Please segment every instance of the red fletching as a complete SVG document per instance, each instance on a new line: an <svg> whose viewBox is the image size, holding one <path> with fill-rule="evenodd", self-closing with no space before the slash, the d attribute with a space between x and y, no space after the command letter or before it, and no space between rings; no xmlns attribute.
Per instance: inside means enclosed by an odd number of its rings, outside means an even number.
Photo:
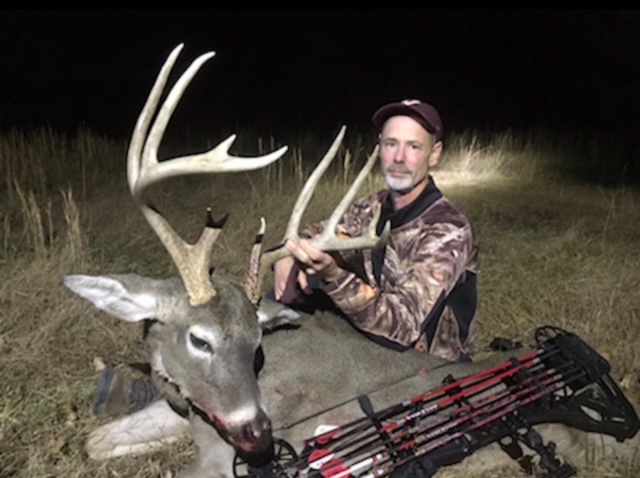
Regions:
<svg viewBox="0 0 640 478"><path fill-rule="evenodd" d="M309 456L308 461L310 464L323 458L332 453L330 450L324 450L320 449L322 450L315 450L311 452Z"/></svg>
<svg viewBox="0 0 640 478"><path fill-rule="evenodd" d="M316 443L320 445L325 445L341 430L338 428L331 430L324 433L316 437Z"/></svg>
<svg viewBox="0 0 640 478"><path fill-rule="evenodd" d="M344 460L340 458L333 458L322 465L320 471L323 477L328 478L334 477L338 475L343 476L347 476L348 470L344 465Z"/></svg>

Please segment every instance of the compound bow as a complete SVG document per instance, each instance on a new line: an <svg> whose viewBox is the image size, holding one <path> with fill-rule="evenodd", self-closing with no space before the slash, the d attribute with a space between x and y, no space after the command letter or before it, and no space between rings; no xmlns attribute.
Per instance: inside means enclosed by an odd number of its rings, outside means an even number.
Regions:
<svg viewBox="0 0 640 478"><path fill-rule="evenodd" d="M522 443L537 454L548 478L564 478L575 476L576 470L557 456L554 442L545 443L533 426L543 423L561 423L581 430L611 435L621 442L632 437L640 430L640 421L634 408L610 376L610 364L575 334L548 325L537 330L535 336L537 347L531 352L475 374L461 378L447 377L442 386L382 410L374 412L366 395L358 398L365 416L304 441L303 451L297 456L292 446L281 440L276 441L273 459L266 466L251 467L236 459L236 478L250 477L317 478L431 477L439 468L460 462L466 457L495 441L526 471L531 471L531 460L522 453ZM248 470L248 476L237 473L244 465Z"/></svg>

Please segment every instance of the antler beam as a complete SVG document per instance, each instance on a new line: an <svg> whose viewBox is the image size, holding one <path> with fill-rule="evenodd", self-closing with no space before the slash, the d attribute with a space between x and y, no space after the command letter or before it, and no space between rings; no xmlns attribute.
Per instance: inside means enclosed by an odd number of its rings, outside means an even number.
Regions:
<svg viewBox="0 0 640 478"><path fill-rule="evenodd" d="M292 211L285 234L280 245L269 251L261 253L261 242L264 231L264 221L257 237L251 260L250 267L246 277L245 288L251 300L256 304L259 300L264 276L275 262L291 254L284 244L287 239L294 239L299 237L300 224L304 213L319 181L335 157L343 140L346 129L344 125L340 130L329 149L307 180L297 199ZM378 155L378 147L376 146L366 163L325 224L322 232L310 240L312 245L325 252L336 251L346 251L360 249L373 249L384 245L388 239L390 231L390 223L386 223L382 233L378 236L376 228L382 210L377 211L368 228L362 235L355 237L338 237L337 232L337 227L343 215L352 202L376 162Z"/></svg>
<svg viewBox="0 0 640 478"><path fill-rule="evenodd" d="M179 272L189 296L191 304L197 306L207 302L216 295L209 276L212 249L221 229L222 223L216 223L208 212L206 225L196 244L189 244L182 239L158 211L150 204L147 193L150 186L172 177L190 175L253 170L267 166L283 156L288 147L283 147L276 151L260 157L246 158L231 156L228 152L236 136L232 135L207 152L174 158L168 161L158 162L158 149L170 119L186 88L204 63L214 56L214 52L205 53L194 60L173 86L159 110L158 106L172 69L183 47L181 43L170 53L161 70L138 119L131 139L127 162L127 173L129 188L134 200L146 219L169 253Z"/></svg>

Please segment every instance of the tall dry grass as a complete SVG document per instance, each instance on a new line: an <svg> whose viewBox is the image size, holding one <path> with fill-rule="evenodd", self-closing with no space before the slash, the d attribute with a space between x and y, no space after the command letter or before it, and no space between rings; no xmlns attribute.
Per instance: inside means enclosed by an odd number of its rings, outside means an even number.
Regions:
<svg viewBox="0 0 640 478"><path fill-rule="evenodd" d="M168 477L191 455L190 443L181 443L169 452L99 463L89 461L82 449L84 436L99 423L89 412L95 377L94 362L97 356L110 363L145 361L138 331L97 312L62 288L60 278L67 273L132 272L157 276L174 275L173 265L128 196L124 173L125 146L82 130L71 139L47 129L32 132L12 132L0 138L2 219L0 269L0 477ZM611 188L609 178L619 176L621 171L601 171L593 153L601 150L599 161L606 165L611 148L594 148L594 139L530 134L465 132L448 137L446 158L434 175L441 189L471 217L481 241L479 348L482 356L493 336L505 336L529 342L536 327L550 323L577 332L592 345L609 353L615 379L627 379L632 394L638 391L637 375L640 362L636 345L640 337L640 228L640 193L624 181ZM154 189L154 201L187 240L194 240L201 230L206 206L211 205L217 217L228 211L231 217L214 251L216 267L240 280L246 266L250 245L262 215L268 219L267 243L279 242L296 195L304 179L331 140L330 134L320 139L309 135L294 141L291 151L280 161L266 170L205 178L184 178ZM372 138L353 137L320 186L304 219L309 221L327 217L373 147ZM582 476L636 477L637 463L594 463ZM567 176L582 144L596 180L588 183ZM271 140L235 146L238 155L275 149L279 144ZM383 187L379 177L372 175L362 194Z"/></svg>

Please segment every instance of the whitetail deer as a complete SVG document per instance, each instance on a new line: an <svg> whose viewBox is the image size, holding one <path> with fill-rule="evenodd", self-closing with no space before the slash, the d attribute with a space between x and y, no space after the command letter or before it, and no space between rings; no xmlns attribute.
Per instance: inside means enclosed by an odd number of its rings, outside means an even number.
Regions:
<svg viewBox="0 0 640 478"><path fill-rule="evenodd" d="M288 252L283 246L263 255L256 248L244 287L211 272L210 255L222 224L208 214L206 227L196 244L190 245L180 238L146 196L149 186L175 176L248 170L264 167L284 155L286 148L252 159L232 157L228 152L234 135L209 152L158 162L158 148L169 119L190 80L212 53L199 56L179 79L156 114L169 74L183 45L178 46L168 57L136 124L128 154L128 183L135 202L170 254L180 274L180 279L153 279L137 275L65 276L64 285L105 312L128 322L148 321L146 338L153 374L165 396L145 409L101 426L90 435L86 447L90 458L99 459L147 452L165 446L188 431L197 448L196 456L180 474L181 478L233 477L236 453L260 465L258 457L272 457L275 439L291 444L297 454L320 425L339 425L363 417L363 411L356 397L368 395L377 410L440 386L447 375L459 377L487 368L488 363L450 363L414 350L402 353L381 347L354 330L346 321L326 312L304 321L300 327L263 335L261 327L262 309L275 304L263 301L256 320L262 277L272 262ZM372 231L364 237L338 241L331 233L377 158L376 150L328 222L327 236L315 239L316 246L327 251L375 247L385 240L388 229L379 237ZM566 456L577 462L594 452L588 433L562 425L549 425L541 432L546 440L552 439ZM284 238L297 236L302 215L320 175L336 154L344 133L342 129L298 200ZM495 445L487 445L457 465L464 469L488 469L516 463ZM630 454L638 445L638 439L619 445L608 435L602 435L599 442L608 453ZM256 362L264 353L264 365L256 378ZM495 355L493 363L505 361L505 356Z"/></svg>

